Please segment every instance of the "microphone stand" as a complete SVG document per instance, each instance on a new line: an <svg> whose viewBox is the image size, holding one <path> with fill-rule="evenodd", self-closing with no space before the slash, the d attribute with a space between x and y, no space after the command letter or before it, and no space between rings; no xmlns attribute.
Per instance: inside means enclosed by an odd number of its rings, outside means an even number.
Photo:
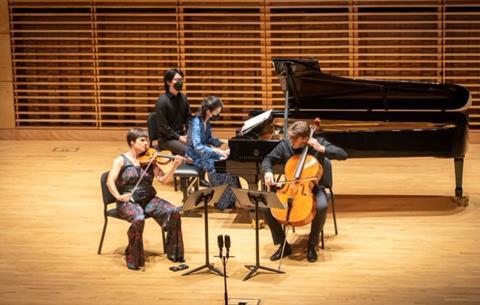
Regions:
<svg viewBox="0 0 480 305"><path fill-rule="evenodd" d="M230 243L230 239L229 235L225 235L225 243L222 235L218 235L217 237L219 249L219 256L215 256L218 257L222 260L223 267L224 289L224 299L225 305L228 305L228 296L227 279L227 275L226 266L227 262L230 257L235 257L229 255ZM225 244L226 251L226 255L223 255L223 245Z"/></svg>
<svg viewBox="0 0 480 305"><path fill-rule="evenodd" d="M225 256L221 257L223 266L223 270L224 286L224 295L225 305L228 305L228 297L227 280L227 273L226 268L227 258L228 257Z"/></svg>

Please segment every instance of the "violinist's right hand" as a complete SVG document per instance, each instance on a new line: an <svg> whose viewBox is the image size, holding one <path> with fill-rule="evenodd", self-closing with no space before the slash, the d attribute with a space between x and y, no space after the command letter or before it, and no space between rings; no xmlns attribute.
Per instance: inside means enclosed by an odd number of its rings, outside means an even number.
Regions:
<svg viewBox="0 0 480 305"><path fill-rule="evenodd" d="M179 136L179 139L178 140L184 144L187 144L188 138L187 136Z"/></svg>
<svg viewBox="0 0 480 305"><path fill-rule="evenodd" d="M131 197L131 193L129 192L127 193L125 193L118 196L117 197L116 199L121 202L125 202L129 201Z"/></svg>
<svg viewBox="0 0 480 305"><path fill-rule="evenodd" d="M264 176L264 180L266 185L271 186L275 185L274 176L272 172L266 172Z"/></svg>
<svg viewBox="0 0 480 305"><path fill-rule="evenodd" d="M183 164L184 162L184 157L180 155L176 155L174 159L174 167L177 167Z"/></svg>

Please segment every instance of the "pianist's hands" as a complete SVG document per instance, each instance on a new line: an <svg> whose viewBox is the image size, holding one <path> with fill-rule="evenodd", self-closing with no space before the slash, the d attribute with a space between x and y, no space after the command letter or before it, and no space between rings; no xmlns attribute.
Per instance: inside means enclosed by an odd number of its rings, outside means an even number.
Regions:
<svg viewBox="0 0 480 305"><path fill-rule="evenodd" d="M229 155L229 152L231 151L227 150L222 150L218 149L217 151L218 155L219 153L222 159L228 159Z"/></svg>
<svg viewBox="0 0 480 305"><path fill-rule="evenodd" d="M226 149L222 149L217 147L211 147L214 151L215 152L219 155L220 155L220 159L228 159L230 152L230 150L228 146L226 146Z"/></svg>
<svg viewBox="0 0 480 305"><path fill-rule="evenodd" d="M275 185L274 176L272 172L266 172L264 176L264 180L266 185L271 186Z"/></svg>

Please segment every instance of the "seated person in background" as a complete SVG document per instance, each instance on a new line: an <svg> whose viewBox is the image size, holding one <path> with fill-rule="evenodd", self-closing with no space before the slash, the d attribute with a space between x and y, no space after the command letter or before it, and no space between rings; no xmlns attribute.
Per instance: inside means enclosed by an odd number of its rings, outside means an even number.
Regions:
<svg viewBox="0 0 480 305"><path fill-rule="evenodd" d="M272 164L284 164L295 154L300 154L306 145L310 146L307 152L317 158L320 164L323 164L324 158L343 160L347 159L347 153L341 148L337 147L320 137L310 138L310 128L306 121L297 121L290 126L288 132L288 137L280 142L264 159L262 163L262 170L264 174L264 180L267 185L274 185L274 177L272 171ZM309 262L315 262L317 259L316 246L318 245L319 237L325 223L327 214L327 200L324 188L318 186L313 190L316 195L316 204L317 212L315 218L311 221L311 226L307 249L307 258ZM269 258L273 261L281 259L282 244L285 240L285 233L282 226L272 214L270 209L263 209L266 222L270 228L274 245L281 244L276 252ZM291 249L288 243L286 243L283 256L287 256L291 253Z"/></svg>
<svg viewBox="0 0 480 305"><path fill-rule="evenodd" d="M165 72L164 79L165 93L160 96L156 103L156 107L158 132L158 139L159 149L164 149L169 150L176 154L184 155L187 141L187 137L184 133L188 126L190 120L192 116L186 95L181 93L183 85L183 72L178 69L170 69Z"/></svg>
<svg viewBox="0 0 480 305"><path fill-rule="evenodd" d="M152 184L155 177L160 183L165 183L170 180L176 168L183 163L183 157L177 155L174 160L173 165L165 174L155 161L153 161L133 194L131 193L144 171L141 166L138 158L149 146L148 132L140 128L132 128L127 135L127 142L129 146L129 150L115 159L107 180L107 186L111 193L117 200L116 204L118 213L121 218L131 223L127 234L129 242L125 251L127 268L137 270L144 267L143 235L145 215L151 215L159 225L167 231L166 246L167 258L175 262L184 262L184 250L181 226L180 208L156 196L156 192Z"/></svg>
<svg viewBox="0 0 480 305"><path fill-rule="evenodd" d="M223 107L222 101L217 96L211 96L206 98L202 101L201 108L199 112L192 118L188 134L188 139L186 152L186 156L192 159L195 166L207 172L210 183L213 186L228 184L239 188L239 182L238 178L226 173L216 173L214 163L217 160L229 158L229 149L223 150L219 148L223 143L219 139L212 137L210 120L218 120ZM233 208L235 204L235 197L229 188L224 194L216 206L222 210L226 208Z"/></svg>

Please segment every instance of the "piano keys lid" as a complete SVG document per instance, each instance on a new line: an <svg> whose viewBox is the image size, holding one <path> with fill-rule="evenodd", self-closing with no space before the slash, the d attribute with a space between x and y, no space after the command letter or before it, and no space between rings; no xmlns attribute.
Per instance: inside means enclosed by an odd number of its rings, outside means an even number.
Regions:
<svg viewBox="0 0 480 305"><path fill-rule="evenodd" d="M468 90L462 86L454 84L446 84L406 81L380 81L348 78L322 73L317 59L300 59L274 58L273 64L283 90L289 90L289 109L294 109L300 111L410 111L418 112L447 111L464 112L471 104L471 96Z"/></svg>

